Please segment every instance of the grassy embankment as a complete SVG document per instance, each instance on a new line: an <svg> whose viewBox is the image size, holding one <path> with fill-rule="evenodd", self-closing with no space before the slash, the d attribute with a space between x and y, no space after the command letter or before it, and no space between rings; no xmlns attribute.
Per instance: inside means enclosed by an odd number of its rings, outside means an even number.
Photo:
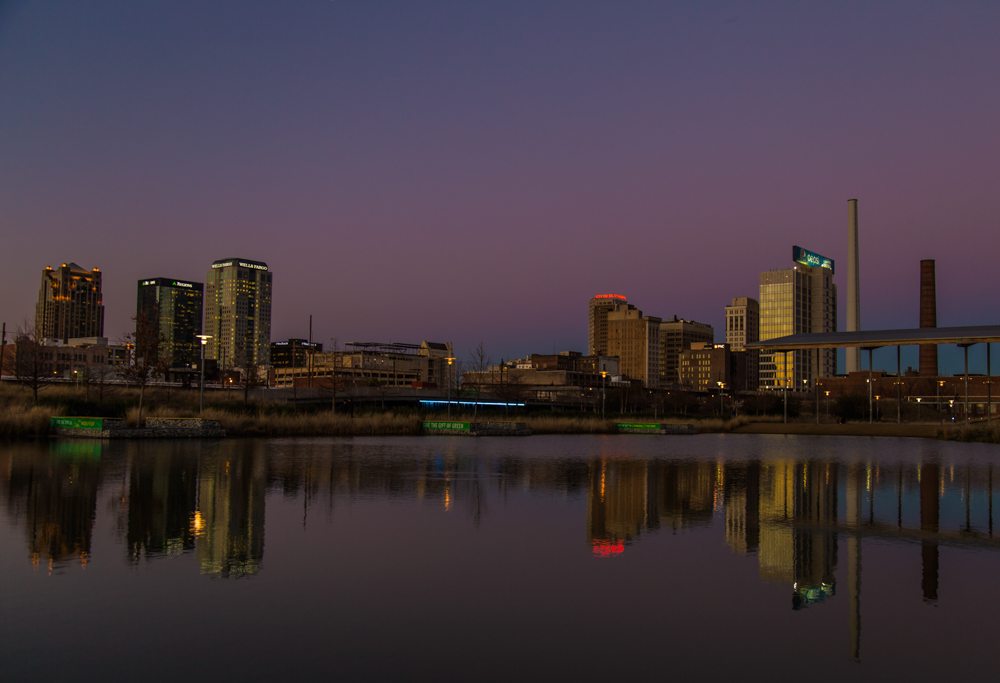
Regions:
<svg viewBox="0 0 1000 683"><path fill-rule="evenodd" d="M441 414L425 415L416 411L377 412L352 415L325 411L304 411L282 404L244 404L240 392L206 394L206 407L203 417L219 421L231 436L322 436L415 435L421 433L421 421L427 417L440 420ZM89 392L75 386L49 386L40 394L38 407L31 405L31 393L22 387L6 384L0 387L0 438L36 438L49 434L49 417L56 415L123 417L134 423L137 417L137 390L119 387L106 387L102 397L93 386ZM1000 424L975 424L967 426L941 425L937 423L878 423L818 424L805 420L784 424L776 417L748 419L742 416L733 420L658 419L669 424L694 423L701 432L721 432L769 434L884 436L906 436L1000 443ZM535 434L611 434L618 419L605 420L590 416L547 415L514 415L506 419L524 422ZM144 416L191 417L198 415L198 394L192 390L166 389L146 389ZM483 415L455 415L456 420L503 420L503 416ZM652 421L646 418L626 418L636 421Z"/></svg>

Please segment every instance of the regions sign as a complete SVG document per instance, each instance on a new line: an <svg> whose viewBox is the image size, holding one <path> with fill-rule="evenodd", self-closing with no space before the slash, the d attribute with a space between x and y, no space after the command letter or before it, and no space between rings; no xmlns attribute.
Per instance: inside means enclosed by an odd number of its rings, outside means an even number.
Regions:
<svg viewBox="0 0 1000 683"><path fill-rule="evenodd" d="M793 260L805 266L826 268L834 272L834 260L803 248L799 246L793 246Z"/></svg>

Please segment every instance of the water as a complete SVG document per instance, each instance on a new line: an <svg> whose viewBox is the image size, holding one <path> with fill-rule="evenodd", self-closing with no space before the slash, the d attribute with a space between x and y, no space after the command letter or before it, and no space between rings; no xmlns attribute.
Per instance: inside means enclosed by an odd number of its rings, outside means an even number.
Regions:
<svg viewBox="0 0 1000 683"><path fill-rule="evenodd" d="M993 627L1000 599L1000 541L994 537L997 446L896 439L705 435L692 437L397 438L137 443L66 441L0 447L0 680L288 680L317 675L342 680L687 679L852 680L992 678L1000 668Z"/></svg>

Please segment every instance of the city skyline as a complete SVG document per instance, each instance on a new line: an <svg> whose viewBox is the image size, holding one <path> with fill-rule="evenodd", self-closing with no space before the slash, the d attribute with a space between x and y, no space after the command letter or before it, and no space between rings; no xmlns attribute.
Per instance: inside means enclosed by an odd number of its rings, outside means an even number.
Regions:
<svg viewBox="0 0 1000 683"><path fill-rule="evenodd" d="M915 8L903 3L843 8L802 8L793 5L615 8L570 4L459 9L442 5L359 7L320 2L281 9L260 3L218 4L192 15L193 4L130 7L108 2L88 8L0 5L0 87L11 99L0 111L4 131L0 267L5 273L0 315L10 331L33 318L39 268L67 260L103 269L107 337L117 339L130 330L136 280L159 276L201 281L210 262L234 252L267 262L275 273L272 340L304 336L311 313L317 341L441 339L453 341L461 357L483 340L493 358L586 348L585 301L596 292L621 292L651 315L701 320L723 331L725 306L733 297L755 296L760 271L788 266L788 248L795 243L846 264L846 199L859 197L863 329L918 327L919 261L931 257L938 263L938 325L985 324L996 320L989 290L982 285L1000 207L991 183L1000 168L1000 141L993 132L1000 96L987 85L1000 51L993 37L1000 9L970 4ZM942 352L942 373L960 370L955 354Z"/></svg>

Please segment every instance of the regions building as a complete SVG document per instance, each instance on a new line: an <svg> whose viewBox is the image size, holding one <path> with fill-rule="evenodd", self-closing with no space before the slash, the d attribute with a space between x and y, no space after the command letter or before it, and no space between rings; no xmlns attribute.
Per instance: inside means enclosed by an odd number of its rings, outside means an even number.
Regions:
<svg viewBox="0 0 1000 683"><path fill-rule="evenodd" d="M58 269L47 266L42 273L40 290L36 307L35 336L37 340L51 339L67 343L70 339L103 337L104 331L104 307L102 293L102 272L97 268L87 270L75 263L62 263Z"/></svg>
<svg viewBox="0 0 1000 683"><path fill-rule="evenodd" d="M836 332L836 288L833 281L834 265L832 260L796 247L792 253L798 264L788 269L765 271L760 278L760 341L794 334ZM835 375L835 350L799 350L787 353L777 352L760 353L760 389L811 390L816 379Z"/></svg>
<svg viewBox="0 0 1000 683"><path fill-rule="evenodd" d="M608 314L612 311L628 305L627 299L624 295L607 293L605 294L597 294L590 300L588 308L588 355L593 356L607 355L608 341Z"/></svg>
<svg viewBox="0 0 1000 683"><path fill-rule="evenodd" d="M725 308L726 328L726 341L732 352L734 365L743 368L740 381L733 385L733 389L739 391L747 390L756 391L759 385L759 352L755 350L748 350L746 344L760 341L760 308L757 300L747 297L737 297Z"/></svg>
<svg viewBox="0 0 1000 683"><path fill-rule="evenodd" d="M198 363L200 351L200 343L197 335L201 335L203 307L203 284L167 278L151 278L138 281L137 310L137 327L142 321L149 326L149 334L136 334L137 356L171 369L194 369ZM150 344L152 340L160 340L150 357L143 345Z"/></svg>
<svg viewBox="0 0 1000 683"><path fill-rule="evenodd" d="M272 273L266 263L238 258L230 258L215 261L208 272L205 285L205 310L204 333L209 336L205 350L206 359L215 361L220 370L259 368L269 364L272 290Z"/></svg>
<svg viewBox="0 0 1000 683"><path fill-rule="evenodd" d="M680 319L675 315L672 320L665 320L660 323L659 361L660 385L666 386L680 382L679 365L679 357L681 352L691 348L692 343L711 343L714 339L714 331L711 325L694 321Z"/></svg>

